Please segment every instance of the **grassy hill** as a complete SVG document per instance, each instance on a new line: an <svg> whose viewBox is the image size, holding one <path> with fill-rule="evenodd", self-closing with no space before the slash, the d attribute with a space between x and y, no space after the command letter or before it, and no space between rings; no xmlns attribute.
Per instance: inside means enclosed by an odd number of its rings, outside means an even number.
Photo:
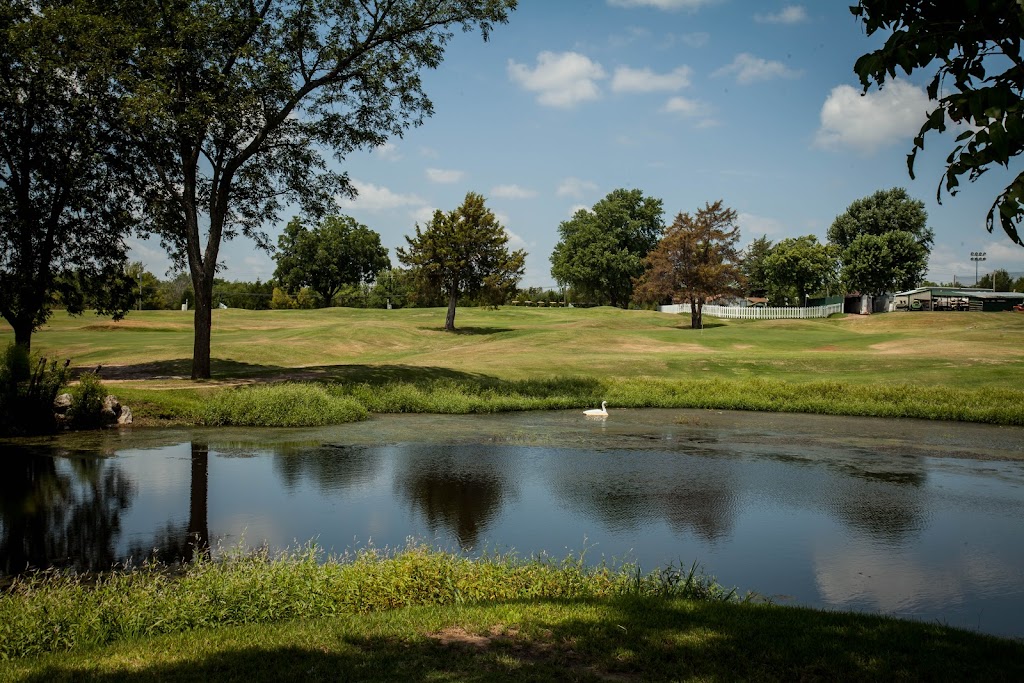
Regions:
<svg viewBox="0 0 1024 683"><path fill-rule="evenodd" d="M34 338L33 349L46 357L71 357L73 366L87 370L101 364L103 381L120 383L118 392L146 402L136 391L178 389L181 400L196 396L197 389L286 380L324 382L350 396L356 384L381 389L404 383L431 390L439 381L468 387L468 392L532 395L529 382L574 381L559 401L548 400L558 392L547 386L540 402L501 403L490 409L568 408L605 398L620 405L701 406L930 417L1024 424L1024 315L1013 313L898 313L813 320L740 321L708 319L704 330L690 330L688 316L613 309L543 309L505 307L500 310L460 309L457 334L443 332L443 309L368 310L343 308L273 311L215 310L213 328L213 380L199 385L188 380L192 342L192 314L179 311L135 311L119 323L88 315L74 318L58 312ZM906 394L928 402L939 397L955 409L892 411L885 407ZM833 394L831 408L801 406L800 391L816 385L811 394ZM736 395L721 401L681 399L679 387L712 387L701 395ZM773 394L795 392L797 399L770 406ZM407 410L438 410L438 406L413 404ZM390 410L385 401L366 406L371 410ZM958 405L966 409L983 408L983 416L956 410ZM0 342L13 336L9 330L0 331ZM439 412L464 411L454 405Z"/></svg>

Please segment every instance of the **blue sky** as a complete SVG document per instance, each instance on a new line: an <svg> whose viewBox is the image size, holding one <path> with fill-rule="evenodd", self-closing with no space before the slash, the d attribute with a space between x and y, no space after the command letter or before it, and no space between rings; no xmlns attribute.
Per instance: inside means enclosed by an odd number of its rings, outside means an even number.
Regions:
<svg viewBox="0 0 1024 683"><path fill-rule="evenodd" d="M434 117L382 148L353 154L342 164L361 192L355 201L341 201L338 209L379 232L396 266L395 248L437 209L454 210L469 190L482 193L509 233L512 246L528 251L525 286L555 286L548 259L558 238L557 226L579 208L589 207L615 188L637 188L664 201L665 221L719 199L738 212L743 245L764 234L773 240L813 233L824 242L829 224L856 198L899 185L924 202L936 239L929 270L931 280L975 282L970 251L987 251L988 259L980 268L1024 272L1024 250L1002 234L984 231L984 217L997 192L1022 168L996 169L938 205L934 195L955 135L931 136L918 158L915 181L907 175L906 156L928 106L923 87L928 74L902 79L862 98L852 67L857 57L880 43L881 37L867 38L844 2L794 4L732 0L522 0L507 25L497 27L486 44L475 34L456 34L439 69L424 74L425 89L435 104ZM269 279L275 267L271 257L242 237L222 247L223 277L233 280ZM157 245L133 240L133 257L162 277L169 264ZM274 241L291 214L267 229Z"/></svg>

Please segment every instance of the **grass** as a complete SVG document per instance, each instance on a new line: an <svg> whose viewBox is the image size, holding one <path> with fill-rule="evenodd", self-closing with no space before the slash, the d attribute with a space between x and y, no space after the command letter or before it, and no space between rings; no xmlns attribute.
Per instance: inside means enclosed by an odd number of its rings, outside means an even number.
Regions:
<svg viewBox="0 0 1024 683"><path fill-rule="evenodd" d="M325 561L312 546L276 556L231 551L218 561L201 560L177 570L157 564L87 579L57 572L23 579L0 596L0 680L241 680L596 680L877 679L1019 680L1024 673L1024 644L940 626L873 616L778 606L740 599L694 569L670 568L643 575L636 567L587 567L581 557L562 560L494 555L473 559L414 545L394 553L371 550Z"/></svg>
<svg viewBox="0 0 1024 683"><path fill-rule="evenodd" d="M591 407L606 399L612 407L703 407L884 416L1024 424L1024 351L1018 341L1024 334L1024 315L1009 313L899 313L814 320L732 321L708 319L706 330L689 330L688 317L617 309L523 309L507 307L499 311L460 310L457 334L443 332L441 309L273 311L215 310L212 382L188 381L192 340L191 317L178 311L139 311L116 323L88 315L75 318L59 313L34 337L34 349L51 357L71 357L78 369L102 365L101 375L144 425L169 422L237 425L312 424L359 419L365 411L454 413ZM259 392L244 386L286 383L289 388ZM0 343L12 333L0 330Z"/></svg>
<svg viewBox="0 0 1024 683"><path fill-rule="evenodd" d="M513 554L485 554L477 559L414 545L393 553L370 548L349 555L325 558L313 545L271 557L266 551L247 553L235 548L216 560L200 559L178 569L154 563L91 577L56 571L18 578L0 597L0 660L108 645L122 640L205 628L349 614L365 614L415 605L446 605L515 600L595 598L629 594L640 596L673 596L700 599L735 600L735 591L726 591L692 565L688 571L671 567L644 576L636 566L586 566L582 556L556 561L548 557L521 558Z"/></svg>
<svg viewBox="0 0 1024 683"><path fill-rule="evenodd" d="M653 574L636 579L636 574L597 569L587 574L577 562L475 560L413 548L390 557L356 558L348 564L317 564L300 555L271 562L266 559L198 564L177 580L158 573L119 578L120 600L112 586L75 584L80 594L105 593L108 606L91 621L90 641L59 651L0 661L0 680L62 681L89 678L105 680L419 680L839 680L1020 680L1024 674L1024 644L933 624L729 600L710 582L691 582L691 588L714 590L711 594L668 589L685 583ZM100 642L95 633L109 635L125 613L136 614L134 632ZM170 619L140 627L159 593ZM35 590L67 592L68 585L51 579ZM235 616L216 628L198 615ZM19 622L7 626L15 636L32 625ZM39 596L26 592L36 603L35 619L44 613ZM451 586L467 586L460 601ZM66 620L50 631L71 630Z"/></svg>

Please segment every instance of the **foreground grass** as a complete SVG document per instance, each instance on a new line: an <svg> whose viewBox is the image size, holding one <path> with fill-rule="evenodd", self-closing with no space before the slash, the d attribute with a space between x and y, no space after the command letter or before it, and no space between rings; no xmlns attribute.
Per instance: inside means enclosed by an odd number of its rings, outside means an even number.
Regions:
<svg viewBox="0 0 1024 683"><path fill-rule="evenodd" d="M459 310L460 333L442 332L443 311L432 309L385 311L349 309L306 311L215 311L212 383L188 382L192 318L173 311L138 311L119 323L58 313L34 339L34 348L46 356L71 356L78 367L104 366L101 374L144 424L171 422L222 425L315 425L360 419L368 412L424 412L457 413L591 407L606 399L612 407L696 407L866 415L1024 424L1024 315L1009 313L900 313L815 320L709 321L706 330L690 330L685 317L614 309L503 309L499 311ZM235 389L240 384L285 384L269 390Z"/></svg>
<svg viewBox="0 0 1024 683"><path fill-rule="evenodd" d="M67 654L42 656L0 663L0 680L58 681L83 679L196 681L329 680L391 681L740 680L934 680L1020 681L1024 675L1024 644L927 624L878 617L763 605L700 601L676 597L622 595L610 597L520 600L464 605L410 607L364 615L344 615L274 624L256 624L137 639Z"/></svg>
<svg viewBox="0 0 1024 683"><path fill-rule="evenodd" d="M611 680L860 679L1020 680L1024 675L1024 644L930 624L873 616L782 607L742 600L694 570L671 568L643 575L633 567L586 567L580 557L559 561L503 555L475 559L412 546L394 554L370 550L324 563L314 548L278 556L235 553L218 562L199 561L176 571L158 565L86 579L65 574L49 574L23 580L0 595L0 680L76 681L85 677L116 680Z"/></svg>

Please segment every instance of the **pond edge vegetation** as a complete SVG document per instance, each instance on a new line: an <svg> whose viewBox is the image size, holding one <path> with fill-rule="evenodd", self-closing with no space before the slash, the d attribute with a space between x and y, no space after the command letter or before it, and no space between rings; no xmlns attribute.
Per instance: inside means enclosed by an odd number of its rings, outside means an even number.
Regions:
<svg viewBox="0 0 1024 683"><path fill-rule="evenodd" d="M167 680L230 677L241 680L312 678L376 680L451 678L522 680L606 679L614 675L642 676L644 680L719 679L897 679L1018 680L1024 673L1024 643L940 625L880 616L774 605L751 595L740 597L691 565L644 573L635 565L587 565L582 554L561 559L489 553L473 558L413 543L395 552L368 548L328 559L312 544L276 555L232 549L215 561L201 555L183 567L149 564L90 577L55 570L21 578L0 595L0 680L75 680L84 676L156 676Z"/></svg>
<svg viewBox="0 0 1024 683"><path fill-rule="evenodd" d="M449 380L400 381L383 383L285 382L226 388L147 389L119 386L117 394L131 403L136 416L145 424L170 423L221 426L297 427L336 424L366 419L370 414L409 413L468 414L539 410L584 409L607 401L610 408L662 408L739 410L940 420L1024 426L1024 391L994 387L973 388L900 384L867 385L831 380L798 383L766 378L743 379L667 380L643 377L632 379L601 379L566 376L544 379L506 380Z"/></svg>

